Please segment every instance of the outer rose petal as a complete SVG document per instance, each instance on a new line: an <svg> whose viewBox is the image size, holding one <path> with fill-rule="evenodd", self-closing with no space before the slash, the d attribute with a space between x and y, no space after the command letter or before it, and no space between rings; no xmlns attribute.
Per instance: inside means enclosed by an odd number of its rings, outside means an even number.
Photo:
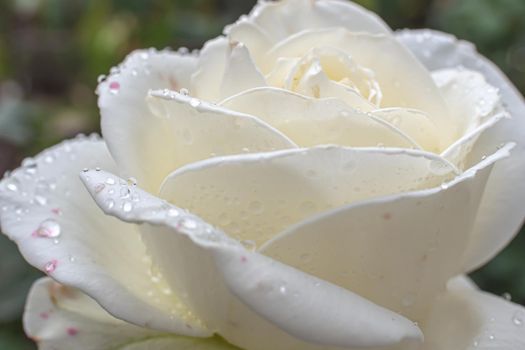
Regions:
<svg viewBox="0 0 525 350"><path fill-rule="evenodd" d="M221 228L237 239L251 241L257 245L262 244L292 224L320 212L365 199L436 186L455 175L454 168L436 155L413 150L370 148L347 148L335 146L320 146L313 148L215 158L191 164L172 173L162 185L160 196L165 199L198 215L208 222Z"/></svg>
<svg viewBox="0 0 525 350"><path fill-rule="evenodd" d="M232 40L243 42L247 45L259 64L263 52L269 49L271 45L301 31L311 29L317 29L340 26L355 32L382 33L390 33L390 29L375 13L371 12L356 4L346 1L331 0L325 1L297 0L289 0L276 2L260 1L248 16L243 16L234 24L226 27L225 32Z"/></svg>
<svg viewBox="0 0 525 350"><path fill-rule="evenodd" d="M69 350L73 349L90 350L107 350L116 349L129 350L194 349L198 350L205 349L222 350L237 349L218 339L205 339L179 336L167 333L162 333L133 325L112 317L92 299L78 290L61 285L55 282L50 278L40 278L33 286L29 294L24 315L24 328L29 337L37 342L40 350Z"/></svg>
<svg viewBox="0 0 525 350"><path fill-rule="evenodd" d="M459 288L455 282L456 286L449 285L448 291L435 302L429 319L424 322L425 336L425 343L420 350L448 350L452 349L479 350L495 349L500 350L518 350L525 349L525 308L521 306L463 284Z"/></svg>
<svg viewBox="0 0 525 350"><path fill-rule="evenodd" d="M66 141L41 153L32 160L26 160L23 165L0 183L0 220L3 232L17 243L21 252L29 263L66 285L77 287L95 299L112 314L129 322L162 330L197 336L205 336L210 334L197 320L186 317L188 309L178 301L177 295L170 295L164 280L154 272L155 267L147 259L146 249L136 229L123 229L123 223L102 215L80 182L78 175L84 167L102 167L116 171L115 165L109 154L103 141L98 138L79 138L72 141ZM97 185L99 190L117 180L108 178ZM122 193L132 201L127 192Z"/></svg>
<svg viewBox="0 0 525 350"><path fill-rule="evenodd" d="M173 286L205 321L213 329L232 343L249 350L275 349L280 350L333 350L338 346L344 348L382 346L399 344L416 343L422 338L418 328L410 321L401 317L335 285L301 272L257 253L248 251L239 243L192 215L136 188L134 192L142 198L129 210L119 209L120 198L107 189L97 194L95 184L110 175L102 172L91 171L82 175L91 194L104 211L125 221L142 224L144 239ZM115 207L107 208L103 203L109 199L115 200Z"/></svg>
<svg viewBox="0 0 525 350"><path fill-rule="evenodd" d="M522 202L525 195L525 182L522 177L525 172L525 106L523 98L513 85L495 65L476 52L472 45L458 40L450 35L434 31L424 30L422 31L403 31L398 34L398 39L408 47L431 70L457 67L461 65L469 69L480 71L491 85L499 89L503 103L512 118L500 122L483 133L476 143L467 160L467 165L476 163L484 156L493 152L496 147L502 143L513 141L517 143L511 158L498 163L494 169L488 182L482 201L478 218L464 262L464 271L468 272L480 266L492 258L511 240L521 227L525 213L525 207Z"/></svg>
<svg viewBox="0 0 525 350"><path fill-rule="evenodd" d="M104 138L113 157L122 171L128 176L134 176L149 190L156 191L165 175L173 170L173 164L166 159L172 159L167 151L173 148L174 136L169 128L165 128L164 121L152 115L146 103L147 92L151 89L159 89L168 88L177 91L182 88L188 88L190 84L190 76L196 68L197 60L196 56L184 55L167 51L142 50L131 53L119 67L103 82L99 86L97 91L99 95L98 103L101 115L101 127Z"/></svg>
<svg viewBox="0 0 525 350"><path fill-rule="evenodd" d="M372 301L419 322L424 320L431 302L450 278L458 273L458 267L468 241L468 234L476 218L478 204L493 163L509 154L510 144L452 181L440 187L416 192L396 194L339 208L310 218L286 230L264 245L260 251L285 263L368 297Z"/></svg>

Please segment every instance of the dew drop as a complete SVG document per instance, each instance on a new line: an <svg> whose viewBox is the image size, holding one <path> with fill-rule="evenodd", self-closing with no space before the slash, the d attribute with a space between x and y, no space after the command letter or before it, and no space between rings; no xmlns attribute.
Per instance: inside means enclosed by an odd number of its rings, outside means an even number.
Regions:
<svg viewBox="0 0 525 350"><path fill-rule="evenodd" d="M18 190L18 180L14 179L10 179L6 184L6 188L11 191L13 192L17 192Z"/></svg>
<svg viewBox="0 0 525 350"><path fill-rule="evenodd" d="M97 77L97 82L100 84L101 83L106 79L106 75L102 75L104 74L100 75Z"/></svg>
<svg viewBox="0 0 525 350"><path fill-rule="evenodd" d="M279 292L284 295L288 294L287 293L287 287L285 285L281 285L279 288Z"/></svg>
<svg viewBox="0 0 525 350"><path fill-rule="evenodd" d="M35 232L37 236L41 237L50 238L55 238L60 236L61 232L61 228L59 223L52 219L47 219L40 224L38 228Z"/></svg>
<svg viewBox="0 0 525 350"><path fill-rule="evenodd" d="M137 184L137 179L133 177L129 177L127 180L127 184L130 186L136 186Z"/></svg>
<svg viewBox="0 0 525 350"><path fill-rule="evenodd" d="M105 204L108 209L112 209L113 208L115 204L114 200L110 199L107 199L105 203Z"/></svg>
<svg viewBox="0 0 525 350"><path fill-rule="evenodd" d="M176 217L180 215L179 211L173 208L170 208L167 213L168 216L171 217Z"/></svg>
<svg viewBox="0 0 525 350"><path fill-rule="evenodd" d="M512 321L514 325L518 326L522 326L524 322L524 313L519 310L515 312L512 318Z"/></svg>
<svg viewBox="0 0 525 350"><path fill-rule="evenodd" d="M123 202L122 206L122 210L125 212L130 212L133 208L133 204L131 202L127 201Z"/></svg>
<svg viewBox="0 0 525 350"><path fill-rule="evenodd" d="M502 294L502 298L506 300L507 301L511 301L512 298L510 293L506 292Z"/></svg>
<svg viewBox="0 0 525 350"><path fill-rule="evenodd" d="M50 273L54 272L56 268L58 263L57 260L52 260L48 262L44 265L44 271L49 274Z"/></svg>
<svg viewBox="0 0 525 350"><path fill-rule="evenodd" d="M495 338L496 337L492 334L491 334L488 336L489 340L494 340Z"/></svg>
<svg viewBox="0 0 525 350"><path fill-rule="evenodd" d="M83 168L83 170L82 170L84 173L89 171L89 169L87 168Z"/></svg>
<svg viewBox="0 0 525 350"><path fill-rule="evenodd" d="M189 93L188 89L184 88L181 88L179 92L181 94L185 96L189 95Z"/></svg>
<svg viewBox="0 0 525 350"><path fill-rule="evenodd" d="M118 94L120 90L120 83L114 81L109 84L109 92L114 95Z"/></svg>
<svg viewBox="0 0 525 350"><path fill-rule="evenodd" d="M180 225L185 228L188 229L193 229L197 228L197 223L195 220L188 218L184 218L186 219L181 220Z"/></svg>
<svg viewBox="0 0 525 350"><path fill-rule="evenodd" d="M190 100L190 104L192 107L197 108L199 106L201 102L196 98L191 98Z"/></svg>
<svg viewBox="0 0 525 350"><path fill-rule="evenodd" d="M34 198L37 203L42 206L46 205L48 201L47 198L44 197L39 195L36 195L35 198Z"/></svg>
<svg viewBox="0 0 525 350"><path fill-rule="evenodd" d="M116 182L114 178L109 178L111 177L107 178L105 182L106 182L106 184L110 185L114 185Z"/></svg>

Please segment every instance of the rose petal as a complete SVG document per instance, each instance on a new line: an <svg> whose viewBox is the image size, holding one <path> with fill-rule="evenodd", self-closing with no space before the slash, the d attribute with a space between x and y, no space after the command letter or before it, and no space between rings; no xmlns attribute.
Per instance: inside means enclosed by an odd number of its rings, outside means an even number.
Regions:
<svg viewBox="0 0 525 350"><path fill-rule="evenodd" d="M92 182L112 175L102 172L90 171L83 174L83 178L89 177L93 180L84 182L95 200L106 213L129 222L142 224L144 239L174 288L178 291L211 328L235 345L252 350L273 349L331 349L330 346L351 347L365 346L369 347L420 341L421 335L418 329L412 322L373 304L353 293L282 264L257 253L248 251L238 242L231 239L222 232L213 228L199 218L142 191L136 190L141 199L131 211L120 209L120 198L104 190L98 193ZM115 200L116 206L110 209L102 204L109 199Z"/></svg>
<svg viewBox="0 0 525 350"><path fill-rule="evenodd" d="M235 349L219 339L206 339L178 336L168 333L161 333L132 325L111 316L92 299L77 289L66 287L55 282L50 278L41 278L35 282L29 294L24 315L24 327L29 337L36 341L41 349L71 349L94 350L127 349L127 350L166 349Z"/></svg>
<svg viewBox="0 0 525 350"><path fill-rule="evenodd" d="M220 91L221 95L221 99L228 97L248 89L265 86L267 85L264 78L255 65L246 46L241 43L235 43L231 49L225 68Z"/></svg>
<svg viewBox="0 0 525 350"><path fill-rule="evenodd" d="M207 101L214 102L220 99L222 82L227 63L227 59L231 51L230 41L227 38L220 36L205 43L199 55L197 68L191 77L191 95Z"/></svg>
<svg viewBox="0 0 525 350"><path fill-rule="evenodd" d="M301 146L313 146L321 144L334 144L359 147L378 146L409 148L420 148L412 138L398 128L383 119L371 114L358 111L338 99L332 98L317 99L304 96L285 90L273 88L260 88L249 90L229 98L222 102L220 106L240 112L254 115L281 131Z"/></svg>
<svg viewBox="0 0 525 350"><path fill-rule="evenodd" d="M525 349L525 308L495 296L464 285L460 287L449 285L448 292L436 301L429 319L424 323L425 335L425 342L421 350L475 349L486 350L490 349L507 350Z"/></svg>
<svg viewBox="0 0 525 350"><path fill-rule="evenodd" d="M320 30L308 30L292 36L273 47L267 54L265 58L266 65L261 66L261 70L266 73L273 63L280 57L301 57L309 51L314 43L322 43L322 47L335 47L351 56L354 61L362 67L372 71L375 79L381 88L382 94L381 107L403 107L417 109L427 113L440 132L440 138L447 146L457 134L456 126L451 119L447 107L429 73L422 64L418 62L412 54L392 37L385 35L374 35L363 33L353 33L341 28L332 28ZM393 70L392 62L396 62L396 66ZM388 55L379 54L388 51Z"/></svg>
<svg viewBox="0 0 525 350"><path fill-rule="evenodd" d="M78 175L84 167L102 167L116 171L116 167L107 150L103 140L82 137L71 141L66 141L41 153L33 159L26 160L23 165L0 183L0 219L2 231L18 244L20 251L29 263L48 274L61 283L78 288L95 299L107 310L114 315L129 322L162 330L197 336L205 336L210 334L197 320L187 317L188 311L175 295L167 295L168 287L164 279L154 272L155 267L151 264L137 229L124 230L121 222L102 215L83 187ZM116 194L131 198L127 192L123 192L117 178L108 177L94 184L98 191L112 189ZM113 206L114 202L106 202L105 206Z"/></svg>
<svg viewBox="0 0 525 350"><path fill-rule="evenodd" d="M211 157L252 152L260 152L292 148L297 147L294 143L279 131L262 121L252 116L236 112L187 96L167 90L151 91L148 98L148 104L153 115L162 121L165 129L173 136L168 144L164 144L159 153L149 155L153 158L158 158L158 162L164 162L173 170L183 165Z"/></svg>
<svg viewBox="0 0 525 350"><path fill-rule="evenodd" d="M205 220L219 227L238 240L252 241L257 245L262 244L290 225L321 211L369 198L436 186L454 175L454 169L436 155L413 150L389 149L345 148L334 146L321 146L313 148L215 158L191 164L174 172L165 180L160 193L161 197L200 216Z"/></svg>
<svg viewBox="0 0 525 350"><path fill-rule="evenodd" d="M238 22L227 27L225 31L231 39L242 42L249 46L250 51L258 53L269 49L268 42L275 43L303 30L321 28L344 27L350 31L374 33L390 33L390 29L375 13L371 12L356 4L345 1L332 1L289 0L277 2L259 2L248 16L241 17ZM255 35L256 39L264 36L265 40L256 40L252 50L252 40Z"/></svg>
<svg viewBox="0 0 525 350"><path fill-rule="evenodd" d="M134 176L147 188L151 190L157 190L163 177L172 170L170 163L164 162L164 158L160 156L171 143L174 136L165 127L163 121L153 116L149 110L145 100L149 90L166 88L177 90L190 87L190 76L195 69L197 61L196 57L188 55L184 56L179 54L167 51L142 50L131 53L119 67L104 81L98 87L99 98L98 103L101 115L101 129L111 154L123 172L128 176Z"/></svg>
<svg viewBox="0 0 525 350"><path fill-rule="evenodd" d="M368 297L374 302L419 322L423 321L432 300L450 278L458 273L458 268L469 238L468 234L476 219L477 207L493 163L508 155L509 145L452 181L437 188L380 198L347 206L309 218L279 234L260 249L263 253L282 262ZM390 174L386 171L380 174Z"/></svg>
<svg viewBox="0 0 525 350"><path fill-rule="evenodd" d="M500 144L512 141L517 143L511 158L498 163L494 169L489 180L481 203L480 212L464 262L464 271L470 271L482 265L493 257L515 236L522 224L525 213L525 208L522 204L525 193L525 182L522 177L525 170L525 119L525 105L523 98L513 85L495 65L476 52L472 44L460 41L448 34L425 30L426 31L404 31L399 33L397 37L404 44L430 69L434 70L461 66L481 72L489 84L498 88L503 102L512 119L503 120L487 130L481 135L470 153L466 166L476 163L484 156L493 152Z"/></svg>

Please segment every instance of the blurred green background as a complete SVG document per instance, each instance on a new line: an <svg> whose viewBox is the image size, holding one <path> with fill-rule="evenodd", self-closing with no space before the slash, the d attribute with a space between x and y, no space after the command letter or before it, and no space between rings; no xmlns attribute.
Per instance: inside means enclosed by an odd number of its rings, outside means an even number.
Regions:
<svg viewBox="0 0 525 350"><path fill-rule="evenodd" d="M255 1L239 0L160 0L150 1L128 0L0 0L0 173L17 166L23 157L34 154L46 147L80 132L87 133L99 131L99 119L94 92L98 75L107 73L111 67L117 64L133 49L145 47L200 48L204 41L220 34L223 27L249 11ZM452 33L461 38L474 42L480 51L501 67L521 91L525 92L525 0L362 0L356 1L380 14L394 28L412 28L429 27ZM24 337L20 320L27 289L39 273L27 265L18 253L15 245L0 234L0 349L34 349L34 345ZM502 254L472 276L482 288L501 295L511 295L514 301L525 305L525 234L520 234Z"/></svg>

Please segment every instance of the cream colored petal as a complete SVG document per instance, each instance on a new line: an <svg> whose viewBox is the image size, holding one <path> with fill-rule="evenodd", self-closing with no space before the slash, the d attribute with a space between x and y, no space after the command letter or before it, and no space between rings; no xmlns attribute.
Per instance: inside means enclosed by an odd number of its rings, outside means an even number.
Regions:
<svg viewBox="0 0 525 350"><path fill-rule="evenodd" d="M350 107L339 99L331 98L317 99L304 96L285 90L273 88L261 88L247 91L227 99L220 103L223 107L240 112L254 115L281 131L301 146L313 146L321 144L334 144L359 147L376 146L411 148L418 148L417 143L401 130L373 115L361 112Z"/></svg>
<svg viewBox="0 0 525 350"><path fill-rule="evenodd" d="M252 116L236 112L169 90L151 91L148 98L148 104L152 113L164 125L164 129L172 135L172 139L156 154L152 154L151 157L157 157L169 166L173 170L186 164L217 156L268 151L292 148L297 147L294 143L279 131L260 120Z"/></svg>
<svg viewBox="0 0 525 350"><path fill-rule="evenodd" d="M190 349L237 349L216 338L207 339L178 336L174 334L160 332L138 327L115 318L109 314L92 299L78 290L61 285L55 282L50 278L40 278L33 286L29 294L24 315L24 327L27 335L37 343L40 350L69 350L73 349L92 350L112 350L116 349L139 350L153 349L157 350Z"/></svg>
<svg viewBox="0 0 525 350"><path fill-rule="evenodd" d="M206 336L211 333L197 320L186 317L187 309L170 290L149 259L137 228L124 230L125 225L117 220L102 215L79 180L79 175L84 167L98 167L118 171L103 141L95 137L81 137L74 140L64 142L43 152L32 159L25 160L23 165L0 183L0 220L2 231L18 244L20 251L29 263L65 285L76 287L92 297L114 316L138 325L195 336ZM115 177L108 177L94 185L99 190L112 186L117 195L125 197L131 203L135 198L122 188ZM112 206L116 204L109 201L103 205Z"/></svg>
<svg viewBox="0 0 525 350"><path fill-rule="evenodd" d="M301 57L310 50L315 43L321 43L326 47L334 47L347 53L357 64L372 71L375 79L381 88L382 94L381 107L400 107L417 109L426 113L435 124L440 133L440 138L446 144L450 143L457 134L457 128L450 116L448 109L439 91L428 72L411 53L394 39L385 35L373 35L362 33L353 33L341 28L304 31L293 36L273 47L265 59L266 65L261 68L264 72L280 57ZM388 55L380 54L387 51ZM395 61L395 68L391 65Z"/></svg>
<svg viewBox="0 0 525 350"><path fill-rule="evenodd" d="M191 76L190 93L192 96L212 102L219 100L221 95L221 90L222 81L227 64L227 59L231 49L230 43L227 38L220 36L205 43L200 53L196 70Z"/></svg>
<svg viewBox="0 0 525 350"><path fill-rule="evenodd" d="M425 319L430 304L451 277L458 274L461 260L469 238L468 234L475 222L480 198L494 162L508 155L507 147L455 179L436 188L384 197L349 205L311 217L287 229L261 247L261 252L279 261L363 295L378 304L395 311L415 321L421 322ZM379 171L385 178L389 171Z"/></svg>
<svg viewBox="0 0 525 350"><path fill-rule="evenodd" d="M220 89L221 99L222 99L252 88L267 86L265 79L261 74L255 65L245 45L241 43L233 43L227 60L221 87Z"/></svg>
<svg viewBox="0 0 525 350"><path fill-rule="evenodd" d="M232 343L242 348L253 350L273 349L280 350L335 350L335 347L344 348L382 346L421 341L419 329L410 321L374 304L351 292L246 249L239 243L195 216L169 204L136 188L132 189L141 199L128 210L123 208L121 199L105 189L97 194L97 188L91 184L112 175L103 172L89 171L81 176L95 200L106 213L128 222L142 224L143 238L170 281L171 286L185 297L185 301L192 305L195 311L210 327ZM110 209L103 204L109 199L114 200L116 205ZM85 182L86 177L93 179Z"/></svg>
<svg viewBox="0 0 525 350"><path fill-rule="evenodd" d="M431 72L432 76L450 109L452 115L459 128L459 133L463 135L476 129L486 118L490 117L499 112L503 111L501 104L501 98L497 89L489 84L485 79L481 73L463 68L447 68Z"/></svg>
<svg viewBox="0 0 525 350"><path fill-rule="evenodd" d="M299 0L287 0L278 2L260 1L248 16L244 16L235 24L228 27L227 32L235 41L242 36L249 39L244 29L238 28L246 22L252 23L262 29L270 40L274 43L304 30L341 26L351 31L374 33L390 33L388 26L375 14L352 2L335 0L321 1ZM246 40L245 44L249 45L249 40Z"/></svg>
<svg viewBox="0 0 525 350"><path fill-rule="evenodd" d="M334 146L322 146L313 148L215 158L191 164L174 172L165 180L160 193L161 197L180 207L186 208L214 225L218 226L236 239L261 245L289 226L316 213L366 199L435 186L454 176L454 169L440 158L432 154L416 151L392 149L345 148Z"/></svg>
<svg viewBox="0 0 525 350"><path fill-rule="evenodd" d="M487 185L481 204L480 212L464 262L465 271L470 271L482 265L493 257L515 236L522 224L525 213L525 208L522 204L525 196L525 182L523 178L525 169L525 104L522 96L500 70L492 63L476 52L472 44L458 40L450 35L433 31L405 31L398 34L398 40L407 46L431 70L462 67L481 72L489 84L497 88L507 111L511 115L511 119L503 120L485 131L477 140L466 162L466 166L477 163L482 158L504 143L512 141L517 143L510 158L500 162L495 166Z"/></svg>
<svg viewBox="0 0 525 350"><path fill-rule="evenodd" d="M425 342L420 350L448 350L452 349L481 350L497 349L502 350L514 350L525 349L525 310L523 306L512 303L501 298L472 288L453 286L434 303L432 312L428 320L424 323Z"/></svg>
<svg viewBox="0 0 525 350"><path fill-rule="evenodd" d="M396 127L411 138L418 145L424 150L435 153L439 153L441 149L441 142L437 128L427 115L421 111L411 109L397 108L385 108L372 111L372 115L378 117Z"/></svg>
<svg viewBox="0 0 525 350"><path fill-rule="evenodd" d="M197 57L167 51L139 50L130 54L119 67L113 69L109 77L99 85L97 91L99 95L98 103L101 115L101 129L111 154L124 174L136 177L144 186L150 190L156 191L166 173L172 170L171 164L165 162L161 156L163 148L171 144L173 135L166 130L162 121L151 114L146 103L147 92L151 89L161 89L166 88L177 90L190 87L190 76L196 68Z"/></svg>

